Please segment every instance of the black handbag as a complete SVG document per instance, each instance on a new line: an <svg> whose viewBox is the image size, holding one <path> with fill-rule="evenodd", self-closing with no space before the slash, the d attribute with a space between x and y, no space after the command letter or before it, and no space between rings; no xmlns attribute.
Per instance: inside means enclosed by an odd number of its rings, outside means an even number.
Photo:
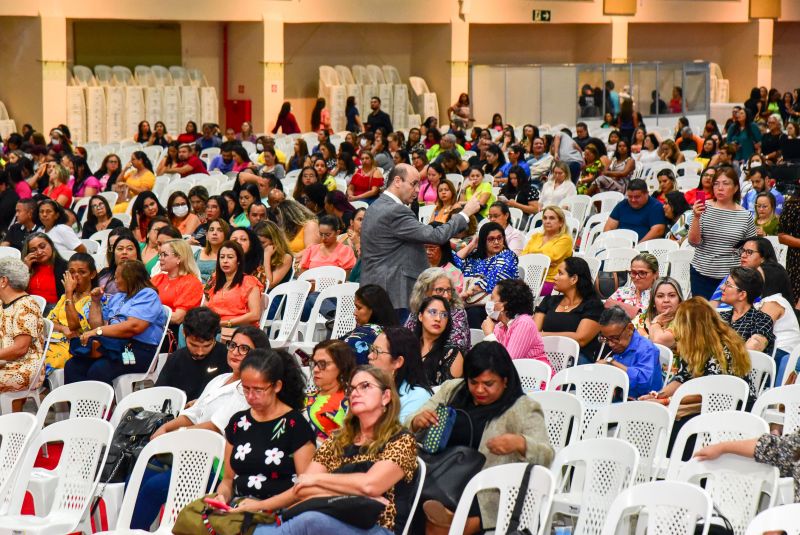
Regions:
<svg viewBox="0 0 800 535"><path fill-rule="evenodd" d="M532 535L531 531L527 528L519 529L520 519L525 501L527 497L527 493L530 481L531 473L534 465L528 464L525 470L520 486L519 490L506 533L508 535Z"/></svg>
<svg viewBox="0 0 800 535"><path fill-rule="evenodd" d="M710 518L708 535L735 535L735 531L730 522L719 510L715 504L713 508L712 518ZM695 535L702 535L703 531L703 527L698 525L695 529ZM716 523L712 522L716 519Z"/></svg>
<svg viewBox="0 0 800 535"><path fill-rule="evenodd" d="M376 525L380 516L384 511L385 505L375 499L363 496L345 495L341 496L328 496L311 498L302 502L283 511L281 517L284 522L289 520L307 511L314 511L325 514L345 523L363 530L369 529Z"/></svg>
<svg viewBox="0 0 800 535"><path fill-rule="evenodd" d="M602 299L608 299L617 289L626 285L628 280L628 273L623 271L617 272L600 271L597 276L595 286Z"/></svg>

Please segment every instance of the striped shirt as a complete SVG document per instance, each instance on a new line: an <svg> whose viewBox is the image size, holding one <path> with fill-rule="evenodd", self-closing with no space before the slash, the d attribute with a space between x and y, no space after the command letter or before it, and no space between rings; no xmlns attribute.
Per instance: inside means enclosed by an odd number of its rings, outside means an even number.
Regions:
<svg viewBox="0 0 800 535"><path fill-rule="evenodd" d="M740 258L735 249L735 245L745 238L755 236L756 231L753 216L749 211L723 209L707 204L700 221L701 243L696 246L695 254L691 265L701 274L710 278L721 279L728 275L732 268L740 265Z"/></svg>

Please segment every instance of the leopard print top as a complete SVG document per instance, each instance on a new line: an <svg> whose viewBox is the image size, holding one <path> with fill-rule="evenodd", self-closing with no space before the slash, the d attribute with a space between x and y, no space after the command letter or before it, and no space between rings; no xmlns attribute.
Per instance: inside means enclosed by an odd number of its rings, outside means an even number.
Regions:
<svg viewBox="0 0 800 535"><path fill-rule="evenodd" d="M384 511L379 517L378 524L392 532L396 522L404 524L406 520L403 515L403 508L407 517L410 504L410 498L407 505L398 507L398 502L412 496L411 484L417 470L417 446L414 436L404 431L394 436L377 455L368 455L355 445L346 448L343 456L339 457L334 454L331 439L325 441L315 453L313 460L323 465L329 473L342 473L365 472L376 462L384 460L392 461L400 467L404 475L403 479L391 488L383 495L389 502Z"/></svg>

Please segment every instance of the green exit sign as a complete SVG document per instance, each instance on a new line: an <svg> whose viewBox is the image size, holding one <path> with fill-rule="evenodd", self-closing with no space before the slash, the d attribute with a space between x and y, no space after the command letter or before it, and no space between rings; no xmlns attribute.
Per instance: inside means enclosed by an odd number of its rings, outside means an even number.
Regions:
<svg viewBox="0 0 800 535"><path fill-rule="evenodd" d="M551 22L551 10L533 10L532 14L532 18L534 22Z"/></svg>

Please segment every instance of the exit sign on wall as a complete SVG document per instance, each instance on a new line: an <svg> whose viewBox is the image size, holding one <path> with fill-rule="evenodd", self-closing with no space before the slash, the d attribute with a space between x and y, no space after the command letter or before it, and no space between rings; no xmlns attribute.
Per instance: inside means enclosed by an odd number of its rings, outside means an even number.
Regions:
<svg viewBox="0 0 800 535"><path fill-rule="evenodd" d="M551 22L551 10L533 10L532 15L532 20L535 22Z"/></svg>

